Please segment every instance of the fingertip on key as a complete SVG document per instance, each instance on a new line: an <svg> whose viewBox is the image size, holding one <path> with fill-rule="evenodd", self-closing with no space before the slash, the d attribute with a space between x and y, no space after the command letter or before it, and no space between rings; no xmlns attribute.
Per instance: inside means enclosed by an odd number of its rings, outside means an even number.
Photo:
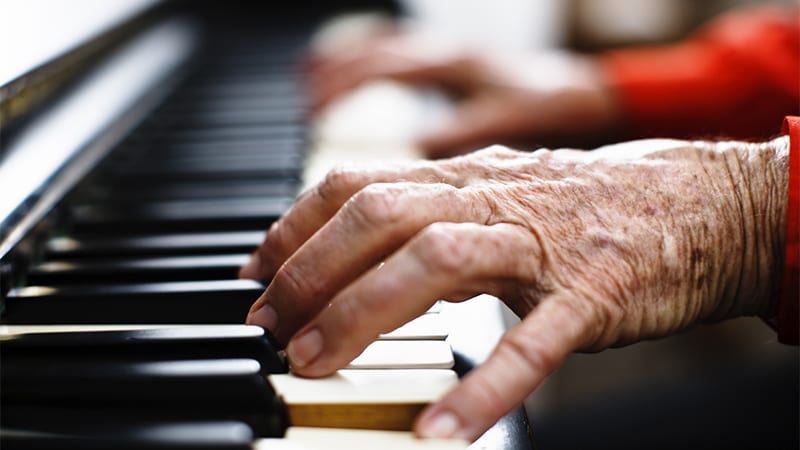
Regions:
<svg viewBox="0 0 800 450"><path fill-rule="evenodd" d="M417 434L421 437L426 438L431 438L444 439L457 437L460 427L460 423L458 417L450 411L444 410L437 410L439 411L423 413L416 427Z"/></svg>
<svg viewBox="0 0 800 450"><path fill-rule="evenodd" d="M261 263L261 259L257 251L251 255L251 256L248 262L240 269L239 274L240 278L256 279L260 279Z"/></svg>
<svg viewBox="0 0 800 450"><path fill-rule="evenodd" d="M274 332L276 327L278 318L275 309L270 305L265 303L261 305L261 307L249 313L246 320L247 324L260 326Z"/></svg>
<svg viewBox="0 0 800 450"><path fill-rule="evenodd" d="M304 368L314 361L322 352L324 344L324 339L322 334L318 328L312 328L300 333L291 340L286 349L287 355L292 365L297 368Z"/></svg>

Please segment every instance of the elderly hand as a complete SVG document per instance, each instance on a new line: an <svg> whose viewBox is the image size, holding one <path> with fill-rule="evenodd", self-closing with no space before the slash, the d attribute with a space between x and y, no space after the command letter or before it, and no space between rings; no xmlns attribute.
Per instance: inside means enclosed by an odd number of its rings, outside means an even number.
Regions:
<svg viewBox="0 0 800 450"><path fill-rule="evenodd" d="M285 347L294 372L311 377L325 376L346 365L380 334L388 332L426 311L438 299L461 301L479 293L491 293L504 301L524 320L505 335L489 359L417 419L416 432L423 436L476 438L535 389L572 351L600 349L664 335L698 322L766 312L784 246L788 145L786 138L763 144L642 141L591 152L564 150L524 153L496 147L448 160L375 168L342 167L331 172L323 182L300 198L294 207L271 227L264 242L240 275L273 281L249 311L248 322L270 328Z"/></svg>
<svg viewBox="0 0 800 450"><path fill-rule="evenodd" d="M576 137L601 136L611 133L618 119L616 101L603 84L600 74L590 59L568 54L513 54L463 49L429 40L417 34L387 33L339 51L312 56L309 66L309 87L313 109L320 110L336 98L368 80L386 78L418 85L435 86L455 95L459 100L453 117L445 124L419 140L418 145L431 157L449 156L496 143L526 143L569 142Z"/></svg>

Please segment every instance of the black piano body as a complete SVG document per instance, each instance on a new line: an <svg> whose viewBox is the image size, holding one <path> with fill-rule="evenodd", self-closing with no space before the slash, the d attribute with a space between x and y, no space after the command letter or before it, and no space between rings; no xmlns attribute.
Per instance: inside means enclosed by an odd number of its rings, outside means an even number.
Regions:
<svg viewBox="0 0 800 450"><path fill-rule="evenodd" d="M241 324L248 307L264 287L259 282L235 279L243 257L259 243L268 225L290 207L300 186L309 139L298 63L314 28L337 11L376 7L376 2L297 2L282 4L236 1L154 2L78 47L69 48L4 84L0 93L0 116L2 120L0 182L4 192L0 207L0 297L3 325L102 324ZM226 336L217 353L208 335L204 344L173 339L170 347L142 347L114 357L100 345L82 347L81 339L92 341L91 333L54 346L0 340L3 371L1 436L7 446L23 448L137 447L159 448L248 448L254 435L279 434L287 419L278 413L254 428L250 411L274 407L272 397L225 412L228 403L213 391L241 393L230 397L252 399L263 377L245 361L257 352L281 371L273 352L255 349L268 340ZM527 419L521 408L503 419L475 444L476 448L520 449L533 448ZM486 317L468 318L448 338L456 355L456 370L462 375L482 359L498 333L477 340L469 326L485 322ZM187 403L199 411L215 404L217 412L186 415L158 402ZM130 391L116 397L102 388L109 379ZM173 359L188 356L211 363L165 366ZM66 391L43 389L50 380L60 376ZM115 358L137 368L123 373L114 369ZM99 377L94 385L80 375L88 366ZM161 370L186 376L167 382L157 376ZM94 432L94 444L66 437ZM96 422L104 420L113 423L97 437ZM398 11L393 4L380 5L392 14ZM174 441L160 441L158 436L178 436ZM27 432L46 431L33 440Z"/></svg>

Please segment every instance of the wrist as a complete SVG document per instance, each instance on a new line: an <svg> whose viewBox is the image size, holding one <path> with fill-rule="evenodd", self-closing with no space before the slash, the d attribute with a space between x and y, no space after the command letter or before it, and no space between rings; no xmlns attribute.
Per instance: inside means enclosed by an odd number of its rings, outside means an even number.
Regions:
<svg viewBox="0 0 800 450"><path fill-rule="evenodd" d="M784 136L765 143L721 142L714 145L714 150L723 156L728 174L732 205L730 218L733 222L736 246L729 247L728 256L719 262L724 265L730 264L730 278L725 286L719 307L712 318L718 319L748 315L755 315L766 318L773 309L779 293L781 275L785 253L789 147L788 137Z"/></svg>

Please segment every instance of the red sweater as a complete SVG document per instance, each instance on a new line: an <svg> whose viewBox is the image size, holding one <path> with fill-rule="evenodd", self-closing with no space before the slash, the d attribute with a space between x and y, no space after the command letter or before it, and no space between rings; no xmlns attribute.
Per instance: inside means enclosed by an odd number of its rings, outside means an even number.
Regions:
<svg viewBox="0 0 800 450"><path fill-rule="evenodd" d="M720 17L683 42L673 45L612 51L599 57L606 79L618 98L630 138L660 136L690 138L733 138L753 140L767 140L779 134L783 117L800 115L800 8L786 9L776 6L739 10ZM800 298L800 117L787 117L783 132L790 134L790 179L785 267L781 288L781 297L769 322L775 326L781 342L797 344L800 339L798 330Z"/></svg>
<svg viewBox="0 0 800 450"><path fill-rule="evenodd" d="M789 196L787 216L787 244L785 260L785 268L782 283L781 297L775 312L775 324L780 342L796 344L800 343L800 199L800 117L787 117L784 123L784 131L790 135L790 165Z"/></svg>
<svg viewBox="0 0 800 450"><path fill-rule="evenodd" d="M682 42L666 46L616 50L599 57L607 79L619 99L631 138L644 137L770 139L780 133L783 116L800 114L800 8L791 10L774 6L736 10L713 21Z"/></svg>

